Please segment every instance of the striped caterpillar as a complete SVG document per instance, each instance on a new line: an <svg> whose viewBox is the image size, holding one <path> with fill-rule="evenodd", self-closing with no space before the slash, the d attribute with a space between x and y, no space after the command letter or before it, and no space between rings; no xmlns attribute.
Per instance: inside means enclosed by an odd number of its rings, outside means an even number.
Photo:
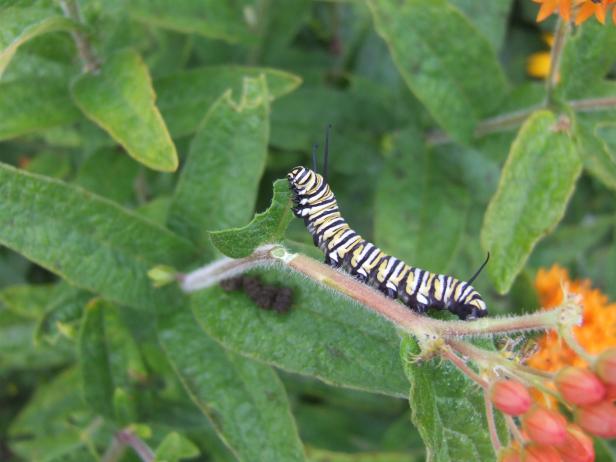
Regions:
<svg viewBox="0 0 616 462"><path fill-rule="evenodd" d="M314 166L313 170L300 166L296 167L287 175L294 201L293 213L302 219L313 238L314 244L324 252L325 263L333 267L342 269L361 281L377 289L390 298L397 299L416 312L425 313L429 308L446 309L464 320L475 319L487 315L487 308L483 299L471 284L487 263L489 256L470 280L465 282L448 275L432 273L422 269L413 267L394 257L386 254L373 244L365 240L350 227L342 216L334 195L326 181L326 166L323 175L316 173L315 153L313 150L313 162ZM325 166L327 164L327 152L328 144L326 140Z"/></svg>

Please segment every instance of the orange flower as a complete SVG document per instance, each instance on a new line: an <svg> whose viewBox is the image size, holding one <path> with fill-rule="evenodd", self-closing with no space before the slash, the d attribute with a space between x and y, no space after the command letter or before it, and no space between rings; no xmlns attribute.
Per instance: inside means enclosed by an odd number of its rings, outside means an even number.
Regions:
<svg viewBox="0 0 616 462"><path fill-rule="evenodd" d="M541 4L536 20L539 22L544 20L553 13L557 12L566 22L571 19L572 6L575 11L575 23L580 24L594 15L603 25L605 22L605 18L610 4L615 2L616 0L532 0L536 3ZM616 23L616 8L613 12L614 23Z"/></svg>
<svg viewBox="0 0 616 462"><path fill-rule="evenodd" d="M594 14L599 22L605 25L605 18L608 4L608 0L586 0L580 4L579 8L576 15L575 22L576 24L580 24L585 21Z"/></svg>
<svg viewBox="0 0 616 462"><path fill-rule="evenodd" d="M569 292L580 295L583 308L583 325L574 328L574 334L578 342L591 354L597 354L611 347L616 347L616 303L609 303L608 299L600 290L592 288L590 280L577 280L571 281L565 269L555 265L548 270L540 269L535 280L535 285L542 305L547 309L553 308L559 305L563 298L563 285ZM538 342L539 350L528 361L528 365L541 370L556 371L567 365L586 367L586 362L581 358L560 339L556 332L549 332L541 337Z"/></svg>
<svg viewBox="0 0 616 462"><path fill-rule="evenodd" d="M536 3L542 3L535 21L540 22L544 20L558 9L559 14L567 21L570 19L571 5L572 0L532 0Z"/></svg>

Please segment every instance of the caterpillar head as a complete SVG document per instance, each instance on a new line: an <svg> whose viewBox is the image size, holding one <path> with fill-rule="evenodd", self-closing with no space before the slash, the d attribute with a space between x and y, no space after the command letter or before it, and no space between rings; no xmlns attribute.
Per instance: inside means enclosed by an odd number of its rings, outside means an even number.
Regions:
<svg viewBox="0 0 616 462"><path fill-rule="evenodd" d="M485 302L477 292L473 291L474 293L470 300L471 301L466 301L460 305L460 307L456 310L459 317L462 319L470 320L483 317L487 315L488 313L487 307Z"/></svg>
<svg viewBox="0 0 616 462"><path fill-rule="evenodd" d="M311 170L302 166L299 166L292 169L287 175L288 180L291 188L296 194L300 194L313 187L316 183L318 174Z"/></svg>

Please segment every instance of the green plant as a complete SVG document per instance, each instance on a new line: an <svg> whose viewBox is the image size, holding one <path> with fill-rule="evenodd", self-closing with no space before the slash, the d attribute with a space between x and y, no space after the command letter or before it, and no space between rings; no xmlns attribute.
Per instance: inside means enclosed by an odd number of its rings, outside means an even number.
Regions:
<svg viewBox="0 0 616 462"><path fill-rule="evenodd" d="M498 449L521 437L513 416L495 414L488 393L500 374L559 397L549 386L555 375L520 364L514 340L551 327L593 367L595 359L579 346L570 327L580 321L578 299L565 297L559 310L539 311L532 280L535 269L558 262L589 278L615 298L616 85L612 79L616 52L616 27L589 20L579 27L553 20L535 26L537 7L527 0L412 0L320 1L302 0L62 1L6 0L0 3L0 236L0 446L1 460L70 461L193 460L241 461L495 461ZM392 254L430 270L468 278L490 250L489 276L476 281L492 316L470 323L417 315L345 275L312 260L323 258L298 220L293 220L286 173L296 165L309 165L309 149L332 123L330 180L349 223ZM247 270L265 283L292 288L294 301L288 314L262 310L243 291L228 292L217 283ZM546 82L526 79L524 59L541 46L540 28L556 30ZM596 460L615 460L608 443L596 439Z"/></svg>

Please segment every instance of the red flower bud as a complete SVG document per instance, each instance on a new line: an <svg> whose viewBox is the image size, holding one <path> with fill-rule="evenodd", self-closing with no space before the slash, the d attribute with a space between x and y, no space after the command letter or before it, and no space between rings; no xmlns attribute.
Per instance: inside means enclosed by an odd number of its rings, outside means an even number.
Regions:
<svg viewBox="0 0 616 462"><path fill-rule="evenodd" d="M571 404L580 405L586 405L595 403L601 401L604 397L606 392L605 387L598 377L589 370L576 367L565 367L556 376L555 382L564 399Z"/></svg>
<svg viewBox="0 0 616 462"><path fill-rule="evenodd" d="M608 401L615 401L616 399L616 385L608 384L607 383L606 389L606 393L605 400Z"/></svg>
<svg viewBox="0 0 616 462"><path fill-rule="evenodd" d="M490 397L495 407L506 414L513 416L517 416L526 412L530 407L532 401L529 392L525 386L518 382L513 380L499 380L493 383L490 392Z"/></svg>
<svg viewBox="0 0 616 462"><path fill-rule="evenodd" d="M607 384L616 385L616 348L610 348L602 353L597 359L596 368L597 375Z"/></svg>
<svg viewBox="0 0 616 462"><path fill-rule="evenodd" d="M556 448L564 462L593 462L595 458L593 443L592 439L582 431L582 429L575 425L568 425L567 430L566 441L562 444L557 446Z"/></svg>
<svg viewBox="0 0 616 462"><path fill-rule="evenodd" d="M531 443L524 448L522 462L563 462L558 452L555 448L551 446L541 445L535 443Z"/></svg>
<svg viewBox="0 0 616 462"><path fill-rule="evenodd" d="M576 422L585 430L594 435L606 438L616 437L616 407L612 402L606 401L580 408L575 412Z"/></svg>
<svg viewBox="0 0 616 462"><path fill-rule="evenodd" d="M498 462L521 462L520 454L519 450L511 447L503 449L499 452Z"/></svg>
<svg viewBox="0 0 616 462"><path fill-rule="evenodd" d="M566 438L566 427L567 423L565 418L557 412L536 406L522 417L522 424L528 435L531 440L543 445L556 445L564 443Z"/></svg>

